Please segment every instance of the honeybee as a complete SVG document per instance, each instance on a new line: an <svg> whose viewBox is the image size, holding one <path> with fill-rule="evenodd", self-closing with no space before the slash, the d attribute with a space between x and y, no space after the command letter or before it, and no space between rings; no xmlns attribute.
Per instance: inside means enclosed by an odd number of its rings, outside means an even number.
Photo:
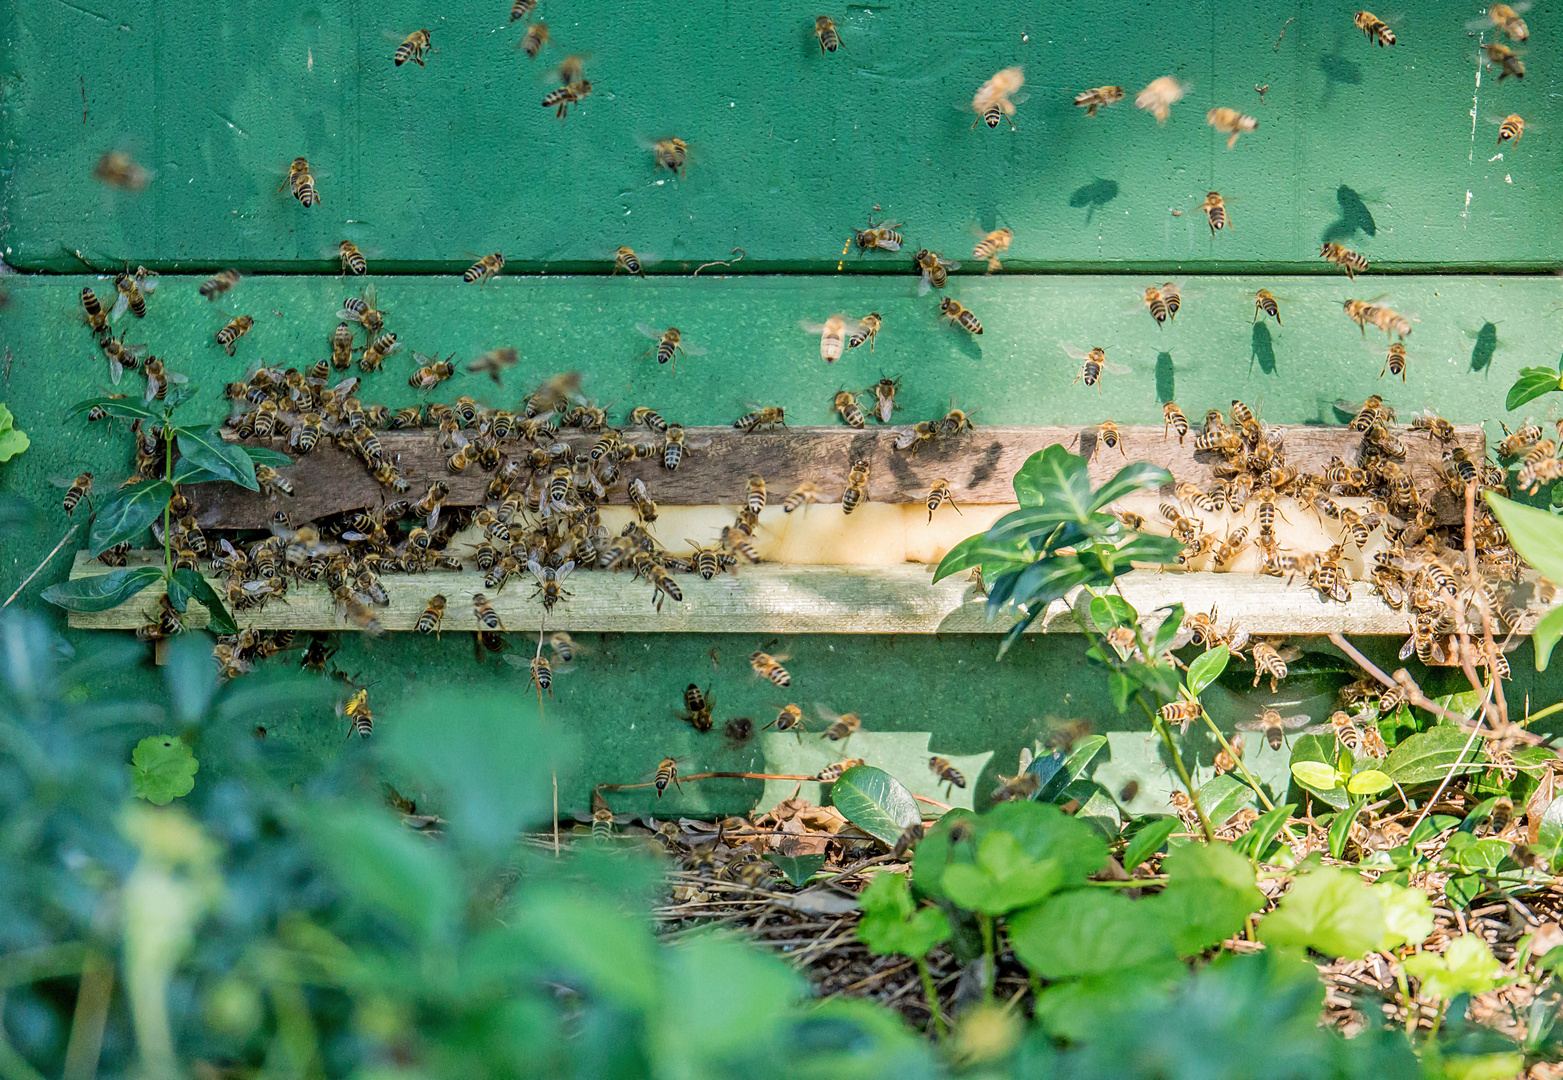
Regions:
<svg viewBox="0 0 1563 1080"><path fill-rule="evenodd" d="M393 57L395 65L400 67L410 60L425 68L424 56L431 44L430 32L426 29L420 29L408 35L396 50Z"/></svg>
<svg viewBox="0 0 1563 1080"><path fill-rule="evenodd" d="M676 759L670 757L661 760L657 767L654 782L658 798L661 798L666 788L670 783L675 785L681 793L681 784L678 779L678 771Z"/></svg>
<svg viewBox="0 0 1563 1080"><path fill-rule="evenodd" d="M1261 314L1276 319L1278 325L1282 324L1277 299L1269 289L1259 289L1256 294L1254 323Z"/></svg>
<svg viewBox="0 0 1563 1080"><path fill-rule="evenodd" d="M1190 724L1203 715L1203 709L1198 700L1170 702L1159 710L1161 718L1167 725L1178 724L1181 733L1186 733Z"/></svg>
<svg viewBox="0 0 1563 1080"><path fill-rule="evenodd" d="M362 738L367 738L372 734L373 716L368 703L368 689L358 689L356 693L346 702L338 706L338 714L350 720L349 738L355 733Z"/></svg>
<svg viewBox="0 0 1563 1080"><path fill-rule="evenodd" d="M103 153L92 170L92 176L101 182L125 191L138 193L144 190L151 179L152 173L135 162L128 153L121 149Z"/></svg>
<svg viewBox="0 0 1563 1080"><path fill-rule="evenodd" d="M414 358L430 362L418 368L408 379L408 383L412 388L423 391L431 390L441 382L454 376L455 367L450 358L443 361L414 352Z"/></svg>
<svg viewBox="0 0 1563 1080"><path fill-rule="evenodd" d="M783 503L782 506L784 513L792 513L806 504L814 502L820 499L818 485L806 481L799 484Z"/></svg>
<svg viewBox="0 0 1563 1080"><path fill-rule="evenodd" d="M437 633L443 618L447 603L446 597L438 594L431 597L414 627L414 631L421 634Z"/></svg>
<svg viewBox="0 0 1563 1080"><path fill-rule="evenodd" d="M750 513L757 515L763 510L767 503L767 494L765 482L762 476L755 474L748 476L745 499L746 506Z"/></svg>
<svg viewBox="0 0 1563 1080"><path fill-rule="evenodd" d="M1160 289L1155 286L1144 289L1143 304L1160 328L1171 316L1169 307Z"/></svg>
<svg viewBox="0 0 1563 1080"><path fill-rule="evenodd" d="M1207 112L1207 124L1220 132L1229 134L1227 145L1229 149L1233 148L1240 135L1257 129L1257 120L1234 109L1223 107L1216 107Z"/></svg>
<svg viewBox="0 0 1563 1080"><path fill-rule="evenodd" d="M655 521L658 515L657 506L651 498L644 482L641 478L635 477L630 481L627 491L627 495L641 522L645 524L649 524Z"/></svg>
<svg viewBox="0 0 1563 1080"><path fill-rule="evenodd" d="M845 316L839 314L830 316L823 325L800 320L800 327L807 333L820 336L820 356L828 363L832 363L839 359L842 354L846 338L849 332L847 328L848 324Z"/></svg>
<svg viewBox="0 0 1563 1080"><path fill-rule="evenodd" d="M677 137L670 137L653 141L649 146L653 153L655 168L667 168L682 179L686 172L688 152L688 146L685 140Z"/></svg>
<svg viewBox="0 0 1563 1080"><path fill-rule="evenodd" d="M514 0L510 13L510 21L514 22L527 17L535 7L537 0Z"/></svg>
<svg viewBox="0 0 1563 1080"><path fill-rule="evenodd" d="M741 429L746 433L752 433L762 426L772 429L778 425L785 427L785 409L781 407L758 407L738 419L732 426Z"/></svg>
<svg viewBox="0 0 1563 1080"><path fill-rule="evenodd" d="M581 79L560 87L546 95L541 103L544 108L556 107L556 116L562 120L567 117L569 105L577 104L593 92L593 84L588 80Z"/></svg>
<svg viewBox="0 0 1563 1080"><path fill-rule="evenodd" d="M1405 345L1400 341L1389 344L1385 365L1381 372L1380 379L1386 374L1401 376L1403 383L1406 378L1407 357Z"/></svg>
<svg viewBox="0 0 1563 1080"><path fill-rule="evenodd" d="M1154 80L1137 95L1135 101L1136 107L1152 113L1160 124L1165 124L1170 114L1170 108L1184 96L1186 87L1171 76L1164 76Z"/></svg>
<svg viewBox="0 0 1563 1080"><path fill-rule="evenodd" d="M1116 373L1126 372L1126 368L1106 361L1105 350L1100 347L1093 347L1089 353L1082 353L1068 344L1060 341L1060 346L1069 356L1082 362L1081 369L1074 382L1083 382L1088 386L1097 386L1100 392L1100 380L1103 372L1108 371Z"/></svg>
<svg viewBox="0 0 1563 1080"><path fill-rule="evenodd" d="M276 471L273 467L256 464L255 469L256 480L262 493L271 496L278 494L292 496L296 493L292 482Z"/></svg>
<svg viewBox="0 0 1563 1080"><path fill-rule="evenodd" d="M645 278L645 274L639 258L631 247L620 245L615 252L615 262L613 271L615 275L621 270L633 275Z"/></svg>
<svg viewBox="0 0 1563 1080"><path fill-rule="evenodd" d="M980 239L973 250L973 259L987 260L988 274L1002 269L998 254L1009 250L1013 239L1013 231L1005 226L984 235L979 232Z"/></svg>
<svg viewBox="0 0 1563 1080"><path fill-rule="evenodd" d="M1519 456L1542 439L1544 432L1539 424L1529 422L1512 433L1502 424L1506 437L1497 447L1496 452L1499 458ZM1453 433L1451 428L1449 438L1444 441L1452 441ZM1413 422L1413 428L1418 426Z"/></svg>
<svg viewBox="0 0 1563 1080"><path fill-rule="evenodd" d="M1040 777L1036 774L1023 769L1019 774L1013 777L998 777L1003 782L993 791L992 798L994 802L1021 801L1030 799L1040 786Z"/></svg>
<svg viewBox="0 0 1563 1080"><path fill-rule="evenodd" d="M1276 692L1278 681L1286 679L1288 672L1287 665L1280 652L1275 646L1263 641L1253 643L1252 655L1255 666L1255 677L1252 685L1257 687L1262 677L1268 673L1271 681L1271 693Z"/></svg>
<svg viewBox="0 0 1563 1080"><path fill-rule="evenodd" d="M1223 198L1218 192L1210 191L1200 209L1207 214L1213 237L1216 231L1232 226Z"/></svg>
<svg viewBox="0 0 1563 1080"><path fill-rule="evenodd" d="M1512 6L1500 3L1495 3L1488 6L1485 18L1474 20L1466 25L1471 29L1476 29L1486 25L1490 19L1492 25L1503 32L1512 40L1518 42L1525 42L1528 37L1528 28L1518 13L1528 10L1531 5L1527 2Z"/></svg>
<svg viewBox="0 0 1563 1080"><path fill-rule="evenodd" d="M1090 89L1075 96L1074 101L1075 106L1085 108L1087 117L1095 117L1099 109L1120 102L1125 94L1124 87L1110 85Z"/></svg>
<svg viewBox="0 0 1563 1080"><path fill-rule="evenodd" d="M644 323L636 323L637 328L640 333L657 343L641 357L650 355L654 352L659 364L673 364L671 371L676 376L676 354L695 355L703 355L705 350L686 344L678 327L669 327L661 332Z"/></svg>
<svg viewBox="0 0 1563 1080"><path fill-rule="evenodd" d="M1368 262L1365 257L1337 243L1327 242L1321 245L1320 257L1332 262L1346 272L1349 278L1354 279L1356 272L1366 273L1368 269Z"/></svg>
<svg viewBox="0 0 1563 1080"><path fill-rule="evenodd" d="M1497 144L1501 146L1503 142L1511 140L1518 141L1524 134L1525 121L1517 114L1509 114L1500 121Z"/></svg>
<svg viewBox="0 0 1563 1080"><path fill-rule="evenodd" d="M932 289L943 289L947 282L948 271L959 270L960 263L946 260L938 253L925 249L920 249L914 257L914 266L922 274L917 295L922 296Z"/></svg>
<svg viewBox="0 0 1563 1080"><path fill-rule="evenodd" d="M902 223L886 224L888 223L873 224L871 213L869 227L864 230L855 230L849 244L855 243L861 252L871 250L900 251L903 244L903 237L894 230Z"/></svg>
<svg viewBox="0 0 1563 1080"><path fill-rule="evenodd" d="M138 318L144 318L146 313L146 303L145 294L150 294L156 290L157 284L156 276L152 274L143 267L138 267L133 275L127 271L116 275L114 283L119 296L110 314L110 319L116 319L128 309Z"/></svg>
<svg viewBox="0 0 1563 1080"><path fill-rule="evenodd" d="M1297 715L1282 717L1275 709L1265 709L1252 720L1240 721L1233 726L1239 731L1261 731L1272 750L1279 751L1284 744L1286 732L1307 726L1311 721L1311 717L1304 715Z"/></svg>
<svg viewBox="0 0 1563 1080"><path fill-rule="evenodd" d="M535 58L550 38L549 29L545 23L539 22L529 25L522 37L514 47L522 50L530 60Z"/></svg>
<svg viewBox="0 0 1563 1080"><path fill-rule="evenodd" d="M790 703L781 708L774 720L764 726L763 730L768 729L774 726L778 732L784 732L788 730L794 730L800 734L807 729L803 712L798 705Z"/></svg>
<svg viewBox="0 0 1563 1080"><path fill-rule="evenodd" d="M898 378L881 378L871 389L875 397L874 414L881 423L890 423L894 411L902 407L894 402L902 380Z"/></svg>
<svg viewBox="0 0 1563 1080"><path fill-rule="evenodd" d="M821 703L816 703L816 709L829 726L822 732L820 737L835 742L850 740L851 736L861 728L861 719L856 713L836 714Z"/></svg>
<svg viewBox="0 0 1563 1080"><path fill-rule="evenodd" d="M68 516L72 516L77 505L84 497L90 499L93 483L93 473L89 471L84 471L69 482L69 487L62 500L62 506Z"/></svg>
<svg viewBox="0 0 1563 1080"><path fill-rule="evenodd" d="M836 393L833 399L833 408L849 426L860 429L866 427L866 418L860 405L856 394L842 389Z"/></svg>
<svg viewBox="0 0 1563 1080"><path fill-rule="evenodd" d="M241 273L236 270L230 269L221 272L206 280L199 288L199 294L209 301L213 301L219 296L224 294L234 287L241 279Z"/></svg>
<svg viewBox="0 0 1563 1080"><path fill-rule="evenodd" d="M869 459L864 458L853 461L846 487L841 500L844 515L850 515L860 504L868 499L867 487L871 464Z"/></svg>
<svg viewBox="0 0 1563 1080"><path fill-rule="evenodd" d="M949 760L938 756L934 756L929 758L929 769L938 779L951 787L964 789L966 785L965 777L953 767Z"/></svg>
<svg viewBox="0 0 1563 1080"><path fill-rule="evenodd" d="M336 314L339 319L357 323L362 326L371 338L383 330L385 312L377 308L377 290L372 282L364 286L361 296L348 298L344 300L342 309Z"/></svg>
<svg viewBox="0 0 1563 1080"><path fill-rule="evenodd" d="M1007 120L1015 131L1012 118L1015 113L1015 106L1011 99L1025 83L1022 67L1012 67L1001 70L979 87L972 100L971 107L978 115L972 126L973 130L979 121L984 123L991 129L997 127L1001 118Z"/></svg>
<svg viewBox="0 0 1563 1080"><path fill-rule="evenodd" d="M311 207L321 202L307 158L297 156L290 165L287 177L279 191L289 187L293 196L306 208Z"/></svg>
<svg viewBox="0 0 1563 1080"><path fill-rule="evenodd" d="M463 273L462 278L465 283L481 282L486 287L487 280L499 274L505 263L505 258L501 253L495 252L481 258Z"/></svg>
<svg viewBox="0 0 1563 1080"><path fill-rule="evenodd" d="M569 560L556 569L543 567L534 557L528 561L527 566L538 584L532 597L541 599L545 612L550 612L558 601L568 597L572 594L563 587L563 583L576 566L574 560Z"/></svg>
<svg viewBox="0 0 1563 1080"><path fill-rule="evenodd" d="M473 598L474 615L479 626L485 630L494 631L503 631L503 627L499 617L483 593L474 593Z"/></svg>
<svg viewBox="0 0 1563 1080"><path fill-rule="evenodd" d="M1380 47L1387 45L1392 46L1397 44L1395 34L1385 22L1369 11L1356 11L1353 21L1355 26Z"/></svg>
<svg viewBox="0 0 1563 1080"><path fill-rule="evenodd" d="M1511 75L1523 80L1525 72L1523 63L1511 49L1499 42L1481 46L1488 65L1501 67L1500 82Z"/></svg>
<svg viewBox="0 0 1563 1080"><path fill-rule="evenodd" d="M82 318L96 337L105 338L111 333L108 319L96 295L90 287L83 287L80 294L80 300L83 310Z"/></svg>
<svg viewBox="0 0 1563 1080"><path fill-rule="evenodd" d="M940 301L940 308L943 318L950 320L953 325L958 325L974 335L980 335L984 332L982 325L971 310L966 308L952 298L946 297Z"/></svg>
<svg viewBox="0 0 1563 1080"><path fill-rule="evenodd" d="M1236 735L1229 742L1231 752L1224 748L1216 755L1213 763L1215 775L1221 775L1237 771L1238 765L1242 762L1245 740L1242 735Z"/></svg>
<svg viewBox="0 0 1563 1080"><path fill-rule="evenodd" d="M231 357L235 354L235 344L238 339L250 331L254 324L254 319L247 315L242 315L233 319L215 334L215 339L224 349L227 355Z"/></svg>
<svg viewBox="0 0 1563 1080"><path fill-rule="evenodd" d="M1179 435L1180 446L1184 442L1189 430L1188 420L1180 408L1173 401L1164 402L1163 410L1164 420L1164 442L1168 435L1169 431L1174 431Z"/></svg>
<svg viewBox="0 0 1563 1080"><path fill-rule="evenodd" d="M762 651L756 651L750 655L749 660L754 673L766 679L779 688L786 688L791 686L791 674L783 667L780 661L786 659L785 655L773 656Z"/></svg>
<svg viewBox="0 0 1563 1080"><path fill-rule="evenodd" d="M834 22L829 16L821 15L816 18L814 31L819 41L822 53L829 52L834 53L840 46L840 39Z"/></svg>
<svg viewBox="0 0 1563 1080"><path fill-rule="evenodd" d="M359 360L360 369L365 372L373 372L378 370L386 357L401 350L402 344L398 342L396 333L387 332L374 339L364 350Z"/></svg>
<svg viewBox="0 0 1563 1080"><path fill-rule="evenodd" d="M934 513L939 507L947 503L956 510L958 514L962 513L953 499L949 480L945 478L935 480L925 500L929 513L928 520L930 524Z"/></svg>

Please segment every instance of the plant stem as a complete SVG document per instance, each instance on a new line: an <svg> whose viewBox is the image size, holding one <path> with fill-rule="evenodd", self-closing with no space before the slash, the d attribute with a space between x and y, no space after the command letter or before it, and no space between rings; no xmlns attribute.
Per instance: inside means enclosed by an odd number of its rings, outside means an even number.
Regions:
<svg viewBox="0 0 1563 1080"><path fill-rule="evenodd" d="M1261 788L1258 781L1247 768L1242 757L1232 746L1208 714L1202 710L1202 718L1216 736L1221 746L1233 760L1246 781L1267 810L1274 810L1274 805Z"/></svg>
<svg viewBox="0 0 1563 1080"><path fill-rule="evenodd" d="M1152 711L1141 696L1137 694L1136 698L1150 718L1154 728L1163 740L1182 783L1188 793L1190 800L1199 820L1207 842L1214 842L1214 830L1200 802L1199 797L1167 725L1158 713Z"/></svg>
<svg viewBox="0 0 1563 1080"><path fill-rule="evenodd" d="M1545 708L1535 713L1530 714L1526 717L1525 724L1528 725L1536 720L1546 717L1563 709L1563 700Z"/></svg>
<svg viewBox="0 0 1563 1080"><path fill-rule="evenodd" d="M1409 1041L1416 1031L1418 1011L1415 1000L1412 998L1407 977L1402 964L1395 963L1396 975L1407 1010L1406 1027L1406 1034Z"/></svg>
<svg viewBox="0 0 1563 1080"><path fill-rule="evenodd" d="M915 961L921 979L933 1026L939 1038L943 1040L947 1035L947 1029L943 1017L936 987L932 975L925 958L919 956Z"/></svg>
<svg viewBox="0 0 1563 1080"><path fill-rule="evenodd" d="M996 966L995 935L992 917L979 911L977 917L983 941L984 951L987 962L987 970L983 988L983 999L985 1003L991 1003L993 996L993 984L996 980Z"/></svg>
<svg viewBox="0 0 1563 1080"><path fill-rule="evenodd" d="M165 580L172 581L171 535L170 531L172 494L165 506L163 516L163 543L165 555ZM172 472L174 433L170 424L165 421L163 432L165 443L165 478L171 485L173 477Z"/></svg>
<svg viewBox="0 0 1563 1080"><path fill-rule="evenodd" d="M107 957L93 951L87 956L79 987L62 1074L65 1080L92 1080L97 1071L114 981L114 967Z"/></svg>

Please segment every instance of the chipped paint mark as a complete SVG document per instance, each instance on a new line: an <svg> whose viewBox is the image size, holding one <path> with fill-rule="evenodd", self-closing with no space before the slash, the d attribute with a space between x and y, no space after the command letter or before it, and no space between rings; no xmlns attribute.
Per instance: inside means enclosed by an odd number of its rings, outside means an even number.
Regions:
<svg viewBox="0 0 1563 1080"><path fill-rule="evenodd" d="M107 23L110 21L107 17L74 4L67 2L67 0L56 0L56 2L66 7L90 16L102 22Z"/></svg>
<svg viewBox="0 0 1563 1080"><path fill-rule="evenodd" d="M307 70L312 72L313 68L313 62L312 47L307 50Z"/></svg>
<svg viewBox="0 0 1563 1080"><path fill-rule="evenodd" d="M1505 174L1505 183L1511 184L1513 183L1511 174Z"/></svg>
<svg viewBox="0 0 1563 1080"><path fill-rule="evenodd" d="M1468 189L1465 195L1465 199L1464 208L1461 215L1462 219L1468 218L1469 214L1469 208L1473 195L1472 191Z"/></svg>
<svg viewBox="0 0 1563 1080"><path fill-rule="evenodd" d="M248 133L224 115L216 110L208 106L207 110L230 128L237 131L242 135L247 137Z"/></svg>
<svg viewBox="0 0 1563 1080"><path fill-rule="evenodd" d="M1487 159L1488 163L1503 159L1503 154L1501 151Z"/></svg>
<svg viewBox="0 0 1563 1080"><path fill-rule="evenodd" d="M1479 96L1482 68L1482 54L1479 47L1477 55L1475 69L1475 87L1473 93L1473 101L1470 114L1472 122L1471 133L1471 147L1468 157L1468 163L1474 163L1474 148L1479 102ZM1478 44L1481 45L1484 34L1478 37Z"/></svg>

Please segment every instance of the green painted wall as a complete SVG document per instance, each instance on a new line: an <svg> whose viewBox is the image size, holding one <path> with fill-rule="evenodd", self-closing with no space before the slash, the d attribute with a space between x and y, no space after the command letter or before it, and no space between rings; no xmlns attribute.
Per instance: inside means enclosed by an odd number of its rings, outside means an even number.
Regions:
<svg viewBox="0 0 1563 1080"><path fill-rule="evenodd" d="M544 0L538 9L555 41L534 63L517 51L506 0L456 0L438 5L164 0L10 4L0 54L5 129L3 248L7 261L26 268L79 269L78 249L100 269L127 259L152 265L316 270L343 234L381 252L390 269L451 270L472 252L505 251L514 269L597 267L619 242L688 266L747 249L746 269L834 269L844 237L879 202L913 241L954 253L969 251L968 222L1015 228L1014 268L1086 270L1141 265L1199 270L1320 269L1316 248L1326 232L1360 248L1382 268L1551 269L1563 192L1563 96L1554 63L1559 16L1544 5L1529 15L1533 46L1526 80L1477 79L1476 38L1464 26L1480 5L1445 1L1407 6L1395 49L1377 49L1351 26L1351 6L1314 1L1256 6L1241 0L1036 5L1004 0L966 8L916 0L834 9L846 48L822 57L810 31L821 4L751 0L684 5L678 19L629 0ZM1170 72L1193 86L1164 129L1126 101L1091 121L1070 104L1075 91L1109 82L1137 89ZM1019 106L1018 131L978 129L957 109L997 67L1025 64L1031 98ZM540 106L547 68L568 52L589 50L597 93L562 125ZM109 192L87 176L98 154L122 141L158 176L140 197ZM686 181L655 172L636 135L686 137L694 154ZM287 162L300 153L315 163L324 204L309 211L276 190ZM1203 120L1212 105L1236 106L1261 121L1231 152ZM426 70L391 65L392 40L427 25L437 49ZM1195 207L1211 187L1230 198L1235 229L1213 239ZM1514 111L1537 128L1498 157L1490 117Z"/></svg>

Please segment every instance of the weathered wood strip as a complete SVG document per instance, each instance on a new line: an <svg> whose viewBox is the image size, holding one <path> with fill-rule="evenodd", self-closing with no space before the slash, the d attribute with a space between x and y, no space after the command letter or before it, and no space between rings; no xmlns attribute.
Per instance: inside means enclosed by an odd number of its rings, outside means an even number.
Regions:
<svg viewBox="0 0 1563 1080"><path fill-rule="evenodd" d="M581 632L782 634L815 633L1000 633L1009 621L990 622L964 576L933 584L931 566L858 567L759 565L706 582L690 574L677 577L685 602L665 602L660 612L651 607L651 587L627 573L585 572L572 575L566 584L572 595L546 617L547 628ZM1410 617L1385 605L1359 582L1349 603L1326 602L1300 584L1288 585L1282 579L1245 574L1136 571L1118 579L1122 593L1142 614L1181 601L1189 612L1219 606L1223 627L1230 620L1253 634L1322 634L1337 629L1353 634L1406 635ZM512 582L497 594L483 588L482 576L472 571L383 578L391 604L374 612L386 630L410 631L432 594L446 595L449 604L442 631L474 631L471 594L484 591L508 631L534 634L544 622L544 611L527 582ZM352 630L321 585L300 585L291 589L286 602L236 614L240 624L262 629ZM125 604L104 612L71 614L70 626L91 629L132 629L156 603L159 586ZM1059 600L1033 625L1032 633L1074 632L1079 629L1065 602ZM78 554L72 578L108 572L102 565ZM1528 635L1543 610L1528 611L1519 633ZM192 604L190 625L204 626L205 613ZM133 561L160 561L161 552L136 552Z"/></svg>
<svg viewBox="0 0 1563 1080"><path fill-rule="evenodd" d="M776 501L805 481L817 483L834 500L843 488L853 460L866 456L872 464L869 487L871 501L921 503L935 479L948 478L960 503L992 505L1014 502L1013 475L1033 453L1058 443L1091 457L1092 480L1101 484L1130 460L1150 461L1168 468L1178 480L1208 485L1220 456L1195 449L1193 433L1182 443L1153 426L1122 426L1122 452L1098 446L1096 426L980 426L956 439L938 442L915 453L893 449L902 426L874 426L861 431L842 425L748 433L729 427L687 428L689 450L679 468L671 472L651 458L626 464L625 475L644 479L654 500L664 505L708 505L741 501L749 475L763 475ZM271 498L224 484L192 485L202 527L263 528L280 507L295 523L392 499L353 456L325 443L282 472L294 482L295 496ZM386 453L397 458L415 493L421 494L432 478L449 483L448 505L480 505L491 476L474 466L453 477L445 468L446 454L435 445L433 431L391 432L379 436ZM1285 428L1286 462L1303 471L1319 471L1335 455L1354 461L1361 435L1342 426L1303 425ZM1443 445L1422 434L1397 429L1408 450L1407 466L1419 488L1436 488ZM1478 458L1485 453L1485 436L1480 425L1456 425L1459 442ZM573 446L589 445L601 436L566 430L559 437ZM251 441L286 452L285 438ZM608 502L626 502L622 483L610 491Z"/></svg>

